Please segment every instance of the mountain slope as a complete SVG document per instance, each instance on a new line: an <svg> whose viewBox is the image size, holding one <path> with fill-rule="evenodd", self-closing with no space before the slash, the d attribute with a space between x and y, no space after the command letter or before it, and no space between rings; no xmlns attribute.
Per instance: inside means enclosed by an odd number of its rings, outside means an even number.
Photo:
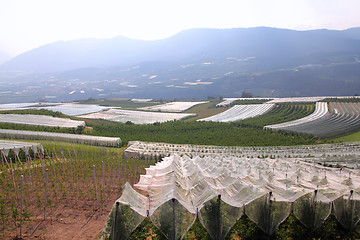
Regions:
<svg viewBox="0 0 360 240"><path fill-rule="evenodd" d="M0 52L0 64L1 64L9 60L11 57L5 53L1 51Z"/></svg>
<svg viewBox="0 0 360 240"><path fill-rule="evenodd" d="M105 67L134 65L146 62L154 62L158 61L184 63L218 60L233 57L237 58L256 57L260 62L261 70L272 70L277 68L288 67L304 64L325 63L338 59L360 54L360 39L359 28L342 31L319 30L307 31L298 31L290 30L259 27L257 28L220 29L195 29L184 31L172 37L162 40L150 41L134 40L123 37L117 37L110 39L84 39L64 42L62 41L48 44L20 55L3 64L1 68L7 70L18 70L36 72L51 72L90 67Z"/></svg>

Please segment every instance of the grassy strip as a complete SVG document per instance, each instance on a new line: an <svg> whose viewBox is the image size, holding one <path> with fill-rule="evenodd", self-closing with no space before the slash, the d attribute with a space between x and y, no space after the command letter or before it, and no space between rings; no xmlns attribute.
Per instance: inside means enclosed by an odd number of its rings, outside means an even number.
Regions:
<svg viewBox="0 0 360 240"><path fill-rule="evenodd" d="M327 98L321 101L324 102L360 102L360 98L356 97L351 97L353 98Z"/></svg>
<svg viewBox="0 0 360 240"><path fill-rule="evenodd" d="M250 99L246 100L242 99L239 99L234 101L229 105L231 106L238 105L242 105L257 104L261 104L269 101L272 99Z"/></svg>
<svg viewBox="0 0 360 240"><path fill-rule="evenodd" d="M357 132L353 133L351 133L351 134L339 137L332 140L334 142L353 142L360 141L360 131Z"/></svg>

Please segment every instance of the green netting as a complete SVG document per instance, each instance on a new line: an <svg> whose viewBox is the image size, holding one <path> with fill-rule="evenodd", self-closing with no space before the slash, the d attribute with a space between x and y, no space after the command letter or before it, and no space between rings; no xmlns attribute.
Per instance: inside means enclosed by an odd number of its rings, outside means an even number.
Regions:
<svg viewBox="0 0 360 240"><path fill-rule="evenodd" d="M269 193L255 200L250 203L245 207L245 211L248 217L258 225L267 235L271 236L279 225L290 215L291 209L291 203L289 202L278 201L274 201L272 192Z"/></svg>
<svg viewBox="0 0 360 240"><path fill-rule="evenodd" d="M325 196L318 191L316 189L313 193L309 193L297 199L293 204L293 212L295 216L299 219L301 223L307 227L312 231L320 227L323 222L327 219L331 212L331 201Z"/></svg>
<svg viewBox="0 0 360 240"><path fill-rule="evenodd" d="M220 195L203 204L204 205L199 212L199 219L202 224L207 231L213 239L217 240L224 239L232 227L236 222L242 216L243 212L243 208L239 208L231 206L232 205L227 204L221 200L221 195Z"/></svg>
<svg viewBox="0 0 360 240"><path fill-rule="evenodd" d="M180 203L180 202L173 198L165 203L158 207L150 217L151 220L156 227L165 235L167 239L173 240L178 239L182 239L186 233L193 224L196 219L196 215L191 213L184 207Z"/></svg>

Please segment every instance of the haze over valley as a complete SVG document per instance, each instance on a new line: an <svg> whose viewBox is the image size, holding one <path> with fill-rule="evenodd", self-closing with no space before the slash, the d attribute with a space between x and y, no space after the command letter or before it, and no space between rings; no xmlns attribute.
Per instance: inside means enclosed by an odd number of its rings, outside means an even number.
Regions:
<svg viewBox="0 0 360 240"><path fill-rule="evenodd" d="M0 80L2 85L0 102L27 101L65 101L88 98L108 98L113 97L136 98L205 98L209 96L217 96L240 97L243 91L250 92L255 96L270 97L350 95L358 94L357 89L360 89L360 27L340 31L323 29L319 30L303 31L263 27L250 28L220 29L196 29L186 30L166 39L149 41L129 39L121 36L109 39L83 39L50 43L17 56L0 65ZM2 59L7 59L5 55Z"/></svg>

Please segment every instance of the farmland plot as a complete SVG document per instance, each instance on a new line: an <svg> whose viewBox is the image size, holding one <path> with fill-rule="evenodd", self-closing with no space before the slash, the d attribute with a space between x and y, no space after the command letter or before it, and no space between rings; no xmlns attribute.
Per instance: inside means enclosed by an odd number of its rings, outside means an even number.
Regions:
<svg viewBox="0 0 360 240"><path fill-rule="evenodd" d="M39 104L37 103L11 103L7 104L0 104L0 111L7 110L14 110L28 108L32 106L36 106Z"/></svg>
<svg viewBox="0 0 360 240"><path fill-rule="evenodd" d="M236 105L226 111L210 117L198 120L199 121L205 121L224 122L232 122L249 118L258 116L263 114L271 110L274 106L274 104L250 104L248 105Z"/></svg>
<svg viewBox="0 0 360 240"><path fill-rule="evenodd" d="M208 146L204 145L176 144L148 142L135 141L133 142L129 142L128 147L124 153L127 156L146 156L149 158L156 158L160 156L168 156L171 154L186 155L190 157L200 156L204 157L208 156L215 157L242 157L255 158L259 157L284 158L291 158L295 161L299 159L310 162L317 162L322 163L327 162L333 164L342 163L346 162L354 167L359 163L360 157L360 142L350 143L323 144L315 145L284 146L262 147L251 147L229 146Z"/></svg>
<svg viewBox="0 0 360 240"><path fill-rule="evenodd" d="M274 98L224 98L224 100L216 105L216 107L227 107L231 105L232 105L232 103L238 100L248 101L255 100L265 100L263 101L267 100L269 101Z"/></svg>
<svg viewBox="0 0 360 240"><path fill-rule="evenodd" d="M45 109L53 111L58 111L66 115L71 116L77 116L101 111L107 109L109 109L109 107L105 107L97 105L78 104L76 103L66 103L64 104L60 104L53 106L40 107L37 109Z"/></svg>
<svg viewBox="0 0 360 240"><path fill-rule="evenodd" d="M152 106L140 108L138 109L142 110L154 111L169 112L182 112L196 105L200 104L207 103L207 101L203 101L199 102L172 102L159 105Z"/></svg>
<svg viewBox="0 0 360 240"><path fill-rule="evenodd" d="M148 112L142 111L121 110L119 109L111 109L106 111L84 115L80 116L83 118L94 119L103 119L112 121L125 123L129 121L136 124L151 124L157 122L163 122L175 120L179 120L193 116L196 114L174 113Z"/></svg>
<svg viewBox="0 0 360 240"><path fill-rule="evenodd" d="M7 158L6 164L0 164L0 207L1 211L0 220L0 239L97 239L103 228L109 209L121 192L125 182L135 183L139 178L139 174L145 173L144 168L155 162L138 159L125 159L121 157L119 149L79 145L64 143L58 143L50 144L45 142L43 151L27 153L21 161L11 162L9 157L2 155L1 158Z"/></svg>
<svg viewBox="0 0 360 240"><path fill-rule="evenodd" d="M304 124L320 119L329 115L328 106L328 104L324 102L317 102L316 105L315 111L311 114L303 118L288 122L278 124L270 125L263 127L266 129L284 129L288 127Z"/></svg>
<svg viewBox="0 0 360 240"><path fill-rule="evenodd" d="M325 138L338 136L356 131L360 129L360 103L350 103L330 102L330 111L323 109L319 111L315 110L314 115L301 119L296 122L292 122L276 125L265 126L264 128L267 128L277 130L283 130L302 133L305 134L311 134L316 136ZM328 103L326 103L316 103L324 105Z"/></svg>
<svg viewBox="0 0 360 240"><path fill-rule="evenodd" d="M106 146L119 147L121 144L121 138L95 136L75 134L61 133L48 132L32 131L18 130L4 129L0 129L0 138L11 139L39 140L60 141L66 142L83 144L99 146Z"/></svg>
<svg viewBox="0 0 360 240"><path fill-rule="evenodd" d="M0 114L0 122L10 123L21 124L39 126L55 127L70 128L76 128L80 126L85 126L85 122L83 121L79 121L73 120L66 118L58 118L50 116L40 115L34 115L28 114L24 115L18 114Z"/></svg>

